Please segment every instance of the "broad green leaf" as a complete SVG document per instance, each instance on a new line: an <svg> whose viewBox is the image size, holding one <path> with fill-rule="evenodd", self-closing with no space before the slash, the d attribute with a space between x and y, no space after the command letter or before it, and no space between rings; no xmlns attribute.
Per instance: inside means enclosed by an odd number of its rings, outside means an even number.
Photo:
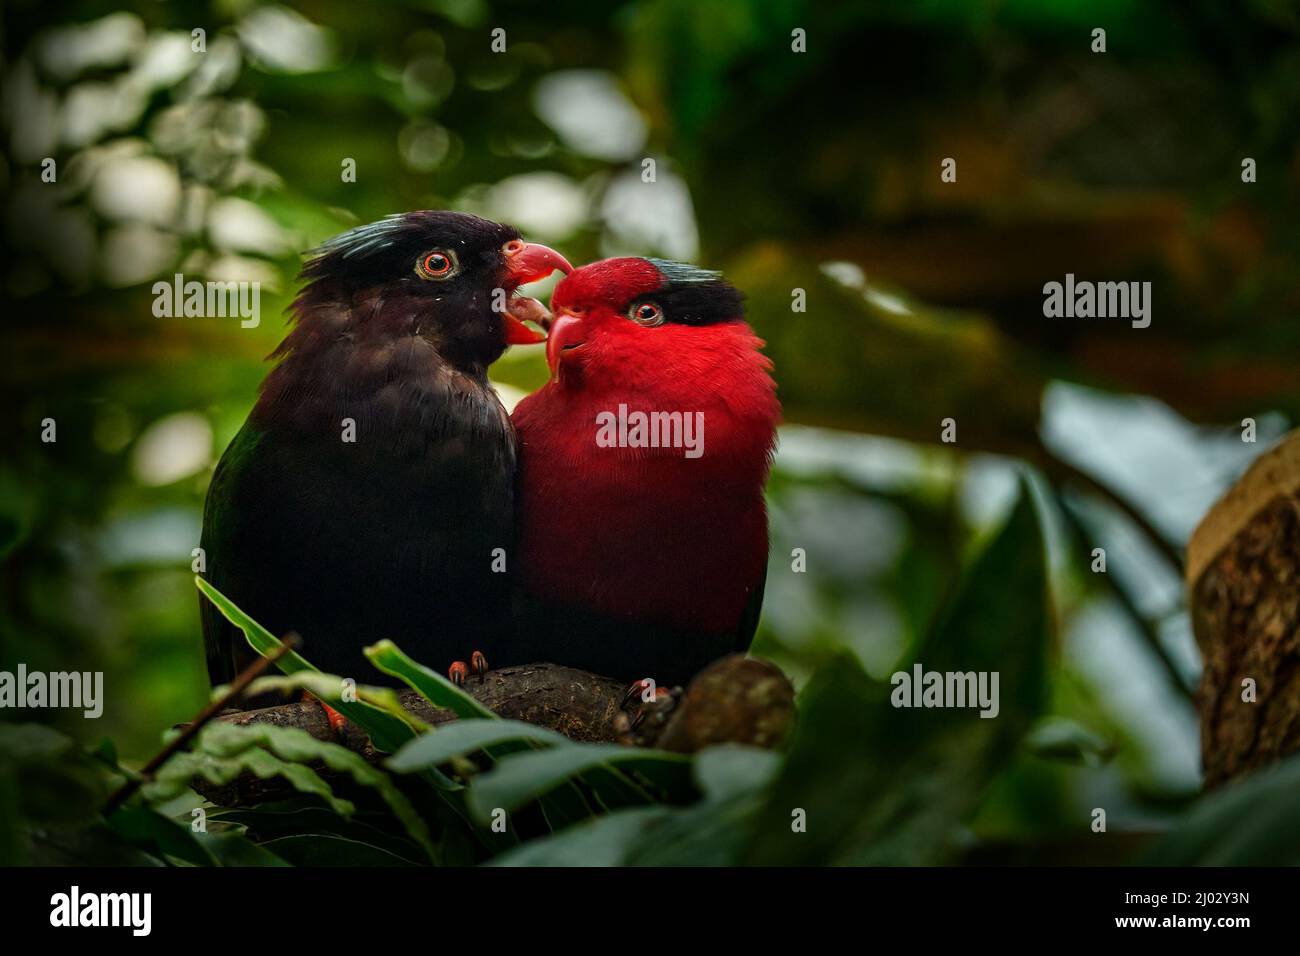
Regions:
<svg viewBox="0 0 1300 956"><path fill-rule="evenodd" d="M720 801L740 794L757 792L770 784L780 769L782 757L778 753L760 748L735 744L724 744L706 748L695 755L692 768L695 781L706 800Z"/></svg>
<svg viewBox="0 0 1300 956"><path fill-rule="evenodd" d="M440 725L434 731L423 734L408 743L385 762L388 767L400 773L407 773L440 765L454 758L509 743L534 744L546 746L571 745L572 741L554 731L519 721L498 719L494 720L467 719L455 721Z"/></svg>
<svg viewBox="0 0 1300 956"><path fill-rule="evenodd" d="M244 752L251 746L265 747L281 759L302 764L319 761L332 770L346 774L357 784L372 789L381 797L412 839L417 843L431 861L436 860L436 850L430 837L428 826L390 777L355 753L335 743L318 740L301 729L265 724L237 725L215 722L204 728L196 745L198 749L218 757L232 757Z"/></svg>
<svg viewBox="0 0 1300 956"><path fill-rule="evenodd" d="M392 821L392 816L359 811L350 818L341 817L324 806L294 801L283 803L265 804L252 808L228 808L213 810L206 815L210 830L219 825L231 825L247 832L250 838L262 842L278 837L307 833L326 833L376 846L417 866L425 858L421 849L408 838L395 835L386 828ZM446 860L440 846L440 863ZM293 809L279 809L286 805Z"/></svg>
<svg viewBox="0 0 1300 956"><path fill-rule="evenodd" d="M337 813L348 817L355 808L349 801L336 797L326 782L311 768L281 759L257 747L251 747L241 752L222 757L200 752L184 752L176 754L165 763L153 780L145 784L141 793L149 803L160 803L174 798L187 791L196 777L216 787L226 786L243 774L247 773L264 780L281 777L297 791L321 797Z"/></svg>
<svg viewBox="0 0 1300 956"><path fill-rule="evenodd" d="M97 822L87 826L75 827L38 827L28 831L22 864L28 866L57 867L138 867L165 866L166 862L160 857L131 844L105 823Z"/></svg>
<svg viewBox="0 0 1300 956"><path fill-rule="evenodd" d="M643 785L617 770L606 766L595 768L582 774L577 778L583 786L582 790L596 805L599 812L606 813L632 807L642 806L654 799Z"/></svg>
<svg viewBox="0 0 1300 956"><path fill-rule="evenodd" d="M290 865L287 861L270 851L246 838L242 832L230 831L201 833L195 834L196 839L223 867L284 867Z"/></svg>
<svg viewBox="0 0 1300 956"><path fill-rule="evenodd" d="M627 809L578 824L557 834L532 840L489 861L492 866L622 866L631 849L642 842L672 811L669 807L649 806Z"/></svg>
<svg viewBox="0 0 1300 956"><path fill-rule="evenodd" d="M498 722L501 718L440 674L412 660L390 641L382 641L366 649L366 655L378 669L403 680L435 706L452 710L463 720ZM553 832L592 815L593 809L581 792L571 782L547 794L540 803L549 827ZM501 741L485 744L481 748L493 761L522 748L538 746L538 740L531 738L524 741ZM443 728L435 728L427 735L434 740L442 733ZM436 772L433 764L428 764L428 772Z"/></svg>
<svg viewBox="0 0 1300 956"><path fill-rule="evenodd" d="M413 865L411 861L378 846L328 833L301 833L274 838L260 845L264 849L296 866L351 867L365 866L398 867L408 867Z"/></svg>
<svg viewBox="0 0 1300 956"><path fill-rule="evenodd" d="M375 747L386 752L393 753L416 734L408 722L368 703L345 701L331 695L329 701L332 706L367 733ZM217 589L201 577L196 576L195 581L199 589L229 621L242 631L254 650L265 656L274 652L282 646L281 642L239 608ZM296 651L290 651L278 661L279 668L288 675L305 671L320 672Z"/></svg>
<svg viewBox="0 0 1300 956"><path fill-rule="evenodd" d="M492 862L497 865L722 865L733 863L749 832L749 825L782 758L770 751L736 745L722 745L704 750L692 760L692 771L704 799L689 807L650 806L621 810L542 840L534 840Z"/></svg>
<svg viewBox="0 0 1300 956"><path fill-rule="evenodd" d="M19 807L15 818L41 824L80 824L95 817L109 793L113 775L97 757L89 754L73 738L45 725L30 723L12 724L0 723L0 775L15 784L11 795Z"/></svg>
<svg viewBox="0 0 1300 956"><path fill-rule="evenodd" d="M211 866L218 864L207 847L195 839L195 835L188 825L181 824L144 805L128 805L120 808L107 820L109 827L133 845L159 855L173 858L194 866Z"/></svg>
<svg viewBox="0 0 1300 956"><path fill-rule="evenodd" d="M1153 866L1300 866L1300 755L1293 755L1278 765L1262 769L1204 796L1138 863Z"/></svg>
<svg viewBox="0 0 1300 956"><path fill-rule="evenodd" d="M477 777L469 786L468 805L476 819L487 822L495 807L512 811L587 772L602 768L632 771L665 790L679 792L689 789L690 759L682 755L609 744L575 744L567 747L514 754L500 761L493 770Z"/></svg>
<svg viewBox="0 0 1300 956"><path fill-rule="evenodd" d="M624 862L629 865L701 866L734 866L746 845L757 813L762 809L768 789L781 767L782 757L772 751L738 745L721 745L708 748L694 756L692 773L704 799L691 806L674 809L660 824L629 846Z"/></svg>
<svg viewBox="0 0 1300 956"><path fill-rule="evenodd" d="M496 714L437 672L414 661L401 651L392 641L384 640L364 649L367 658L381 671L401 679L423 696L434 706L452 710L461 718L498 719Z"/></svg>
<svg viewBox="0 0 1300 956"><path fill-rule="evenodd" d="M761 790L739 790L722 799L706 799L690 807L676 808L660 824L629 848L625 864L641 866L732 866L738 862L748 842L756 815L762 810L767 793Z"/></svg>
<svg viewBox="0 0 1300 956"><path fill-rule="evenodd" d="M417 735L410 718L400 718L376 706L360 701L346 701L332 695L327 701L347 718L366 732L377 749L393 754ZM436 698L453 702L463 708L467 699L479 710L471 716L496 716L433 672L411 661L388 641L378 644L380 658L390 666L401 668L413 686L437 706L450 706L438 703ZM195 577L197 586L229 621L242 630L253 649L264 655L274 652L282 643L240 609L217 589L200 577ZM427 782L437 791L446 808L467 828L473 828L477 838L491 850L498 851L516 842L516 838L473 827L459 786L438 771L431 769L423 774ZM279 660L278 667L287 674L319 671L299 654L291 651Z"/></svg>

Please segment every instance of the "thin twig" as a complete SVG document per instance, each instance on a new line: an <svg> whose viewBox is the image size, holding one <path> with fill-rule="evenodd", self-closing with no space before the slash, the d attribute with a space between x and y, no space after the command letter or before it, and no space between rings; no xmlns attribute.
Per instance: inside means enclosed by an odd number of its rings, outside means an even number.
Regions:
<svg viewBox="0 0 1300 956"><path fill-rule="evenodd" d="M296 633L289 633L282 640L281 644L271 655L258 658L236 676L225 694L206 705L183 730L157 753L139 772L137 776L129 780L110 797L104 808L103 815L109 817L160 769L162 765L176 753L185 748L205 725L242 696L252 682L264 673L269 667L298 646L301 641Z"/></svg>

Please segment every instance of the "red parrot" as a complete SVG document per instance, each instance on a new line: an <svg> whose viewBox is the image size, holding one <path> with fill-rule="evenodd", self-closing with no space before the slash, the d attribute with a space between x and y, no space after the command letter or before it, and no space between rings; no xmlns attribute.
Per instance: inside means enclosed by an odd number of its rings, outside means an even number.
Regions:
<svg viewBox="0 0 1300 956"><path fill-rule="evenodd" d="M552 380L520 403L512 415L520 448L518 572L522 588L518 639L531 659L548 660L632 681L649 677L661 685L680 684L720 655L747 649L756 629L766 575L768 532L763 492L772 459L780 408L763 345L744 320L742 295L716 272L657 259L615 258L584 266L565 277L552 294L553 319L546 349Z"/></svg>

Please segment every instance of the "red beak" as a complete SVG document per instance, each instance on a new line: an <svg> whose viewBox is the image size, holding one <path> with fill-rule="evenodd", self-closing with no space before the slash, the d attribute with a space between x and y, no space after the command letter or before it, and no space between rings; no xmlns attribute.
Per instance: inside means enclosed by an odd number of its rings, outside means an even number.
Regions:
<svg viewBox="0 0 1300 956"><path fill-rule="evenodd" d="M516 240L506 244L504 251L506 258L506 274L515 285L521 285L544 278L556 270L567 274L573 271L569 262L556 251L544 245Z"/></svg>
<svg viewBox="0 0 1300 956"><path fill-rule="evenodd" d="M554 250L544 245L514 240L502 247L506 259L505 278L512 291L520 285L544 278L557 269L566 274L572 272L572 266L564 257ZM504 314L507 344L532 344L545 341L546 335L530 328L523 322L525 318L544 324L545 308L539 316L536 301L524 298L515 301L514 315L509 309Z"/></svg>
<svg viewBox="0 0 1300 956"><path fill-rule="evenodd" d="M560 360L566 348L574 348L583 344L584 329L581 317L562 311L559 316L553 319L546 342L546 355L548 364L553 374L558 373Z"/></svg>

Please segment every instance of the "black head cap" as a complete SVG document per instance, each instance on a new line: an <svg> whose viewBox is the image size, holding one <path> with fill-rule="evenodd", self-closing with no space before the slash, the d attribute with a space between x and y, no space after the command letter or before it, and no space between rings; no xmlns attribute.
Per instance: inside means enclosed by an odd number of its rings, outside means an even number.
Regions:
<svg viewBox="0 0 1300 956"><path fill-rule="evenodd" d="M744 317L743 294L724 280L721 272L704 269L685 263L654 258L647 258L664 279L660 289L637 297L633 305L649 300L657 303L664 311L665 321L697 326L737 320Z"/></svg>
<svg viewBox="0 0 1300 956"><path fill-rule="evenodd" d="M313 326L329 337L344 336L355 342L394 340L417 334L431 343L443 359L460 368L479 372L503 353L506 346L503 316L494 305L502 289L508 296L518 283L509 273L504 246L521 239L513 227L465 213L426 210L397 214L332 237L310 253L300 276L308 282L295 304L299 330L281 346L280 353L313 345Z"/></svg>
<svg viewBox="0 0 1300 956"><path fill-rule="evenodd" d="M465 213L426 210L391 215L375 222L355 227L326 241L309 253L300 277L309 280L331 280L361 287L381 282L402 282L418 287L451 288L453 283L468 284L487 278L498 279L504 260L501 246L521 236L513 227ZM456 259L457 274L439 282L430 282L429 277L420 275L417 267L424 257L435 251L451 252Z"/></svg>

